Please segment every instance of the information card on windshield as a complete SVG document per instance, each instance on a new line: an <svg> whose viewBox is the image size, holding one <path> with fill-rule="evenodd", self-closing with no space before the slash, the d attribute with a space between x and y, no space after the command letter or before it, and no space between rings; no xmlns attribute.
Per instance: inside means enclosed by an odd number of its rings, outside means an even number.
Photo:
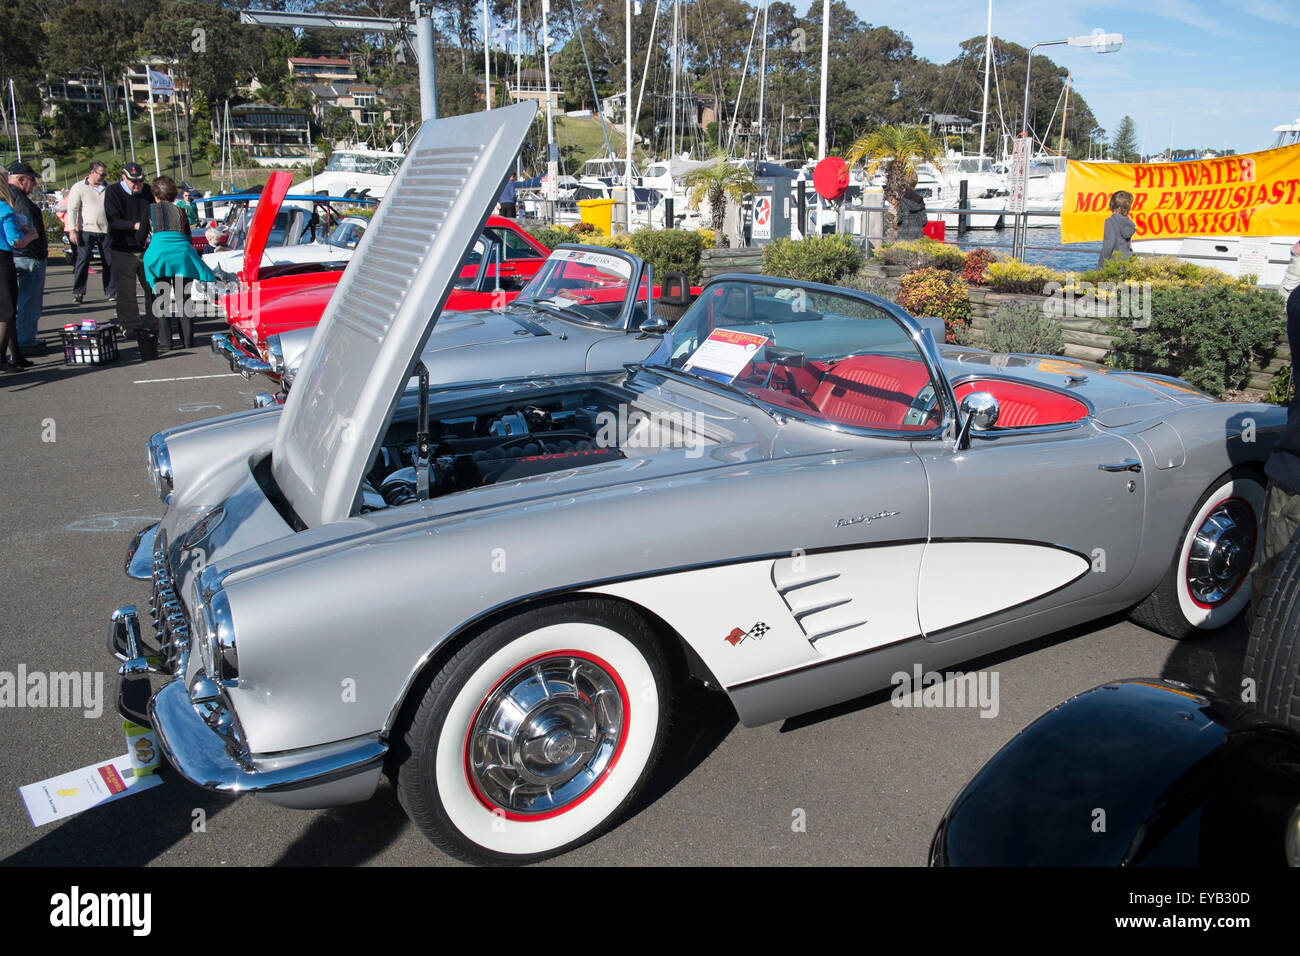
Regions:
<svg viewBox="0 0 1300 956"><path fill-rule="evenodd" d="M757 352L769 339L765 336L716 328L695 351L683 366L682 370L730 384L752 360Z"/></svg>

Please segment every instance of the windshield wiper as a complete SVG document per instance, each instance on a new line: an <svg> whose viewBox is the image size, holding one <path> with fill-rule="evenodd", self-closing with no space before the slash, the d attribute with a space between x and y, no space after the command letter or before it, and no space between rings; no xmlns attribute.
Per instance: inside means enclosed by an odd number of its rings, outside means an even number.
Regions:
<svg viewBox="0 0 1300 956"><path fill-rule="evenodd" d="M647 365L640 363L626 363L624 368L634 371L639 370L663 374L667 373L693 384L700 383L724 387L729 393L739 396L749 404L768 415L777 425L787 424L787 418L735 384L695 375L689 372L666 365Z"/></svg>

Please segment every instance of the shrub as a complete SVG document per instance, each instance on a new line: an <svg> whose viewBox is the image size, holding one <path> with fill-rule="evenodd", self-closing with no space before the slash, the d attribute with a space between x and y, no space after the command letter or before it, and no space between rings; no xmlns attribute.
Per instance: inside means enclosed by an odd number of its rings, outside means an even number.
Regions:
<svg viewBox="0 0 1300 956"><path fill-rule="evenodd" d="M1016 260L1010 260L1005 262L991 262L986 268L987 284L991 290L998 292L1041 294L1048 282L1064 282L1066 276L1043 266L1026 264Z"/></svg>
<svg viewBox="0 0 1300 956"><path fill-rule="evenodd" d="M717 244L717 233L710 228L700 228L695 230L696 234L700 236L702 243L702 248L707 249L715 248Z"/></svg>
<svg viewBox="0 0 1300 956"><path fill-rule="evenodd" d="M1275 374L1270 384L1270 388L1261 401L1283 406L1289 406L1293 394L1290 365L1288 364L1279 369Z"/></svg>
<svg viewBox="0 0 1300 956"><path fill-rule="evenodd" d="M702 278L701 255L704 248L702 238L698 233L687 230L644 230L631 234L631 251L652 264L655 277L661 276L665 271L678 271L684 273L691 284L699 284Z"/></svg>
<svg viewBox="0 0 1300 956"><path fill-rule="evenodd" d="M957 276L946 270L931 268L917 271L902 277L897 302L914 315L920 317L935 317L943 319L946 331L945 342L961 344L969 340L970 305L967 287Z"/></svg>
<svg viewBox="0 0 1300 956"><path fill-rule="evenodd" d="M1065 345L1063 328L1055 318L1045 313L1041 307L1030 303L1015 303L1001 306L990 318L983 335L985 347L995 352L1063 355Z"/></svg>
<svg viewBox="0 0 1300 956"><path fill-rule="evenodd" d="M938 268L956 272L962 270L965 258L961 250L954 246L925 237L920 239L899 241L887 244L875 250L872 255L877 261L891 265L900 265L916 268Z"/></svg>
<svg viewBox="0 0 1300 956"><path fill-rule="evenodd" d="M562 226L544 226L529 230L530 234L544 247L550 250L563 243L572 243L578 241L578 236L573 230Z"/></svg>
<svg viewBox="0 0 1300 956"><path fill-rule="evenodd" d="M1123 320L1113 320L1116 330L1114 351L1108 360L1115 367L1140 369L1181 377L1202 390L1219 397L1245 387L1253 365L1270 361L1286 325L1278 297L1274 291L1221 282L1204 286L1155 286L1151 292L1151 320L1148 326L1137 330Z"/></svg>
<svg viewBox="0 0 1300 956"><path fill-rule="evenodd" d="M846 233L797 240L777 239L765 246L763 252L763 274L772 276L832 284L858 271L862 262L862 252Z"/></svg>
<svg viewBox="0 0 1300 956"><path fill-rule="evenodd" d="M579 235L572 240L581 244L599 246L614 249L631 251L631 236L626 233L616 233L609 236L596 232Z"/></svg>
<svg viewBox="0 0 1300 956"><path fill-rule="evenodd" d="M986 273L989 265L994 261L994 254L987 248L977 248L966 254L962 271L964 280L970 284L983 285L987 283Z"/></svg>
<svg viewBox="0 0 1300 956"><path fill-rule="evenodd" d="M597 227L591 223L579 221L570 228L575 234L582 235L598 233L599 231Z"/></svg>
<svg viewBox="0 0 1300 956"><path fill-rule="evenodd" d="M1150 283L1154 286L1161 285L1205 285L1218 284L1241 285L1239 281L1218 270L1184 262L1172 256L1135 256L1127 258L1112 257L1099 269L1090 270L1080 274L1080 280L1094 282L1131 282Z"/></svg>
<svg viewBox="0 0 1300 956"><path fill-rule="evenodd" d="M888 279L860 274L856 274L842 278L840 283L841 287L870 293L890 301L894 301L895 293L895 288Z"/></svg>

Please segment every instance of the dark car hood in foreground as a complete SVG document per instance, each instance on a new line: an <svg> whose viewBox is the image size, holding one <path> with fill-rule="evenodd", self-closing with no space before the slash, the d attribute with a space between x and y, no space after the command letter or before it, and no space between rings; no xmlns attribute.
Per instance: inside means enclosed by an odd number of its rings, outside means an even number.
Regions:
<svg viewBox="0 0 1300 956"><path fill-rule="evenodd" d="M1286 834L1300 801L1300 736L1267 720L1244 705L1214 698L1181 684L1160 680L1127 680L1100 686L1061 704L1029 726L999 751L959 794L939 825L931 850L931 865L968 866L1102 866L1283 865L1286 861Z"/></svg>

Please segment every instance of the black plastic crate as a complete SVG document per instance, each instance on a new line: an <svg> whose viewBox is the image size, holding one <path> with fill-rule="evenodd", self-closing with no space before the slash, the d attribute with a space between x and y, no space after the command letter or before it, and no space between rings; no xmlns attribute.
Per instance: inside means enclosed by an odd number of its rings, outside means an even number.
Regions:
<svg viewBox="0 0 1300 956"><path fill-rule="evenodd" d="M116 362L120 356L117 338L120 328L114 323L105 323L91 329L79 326L74 329L64 327L61 332L65 356L65 365L82 364L89 365Z"/></svg>

